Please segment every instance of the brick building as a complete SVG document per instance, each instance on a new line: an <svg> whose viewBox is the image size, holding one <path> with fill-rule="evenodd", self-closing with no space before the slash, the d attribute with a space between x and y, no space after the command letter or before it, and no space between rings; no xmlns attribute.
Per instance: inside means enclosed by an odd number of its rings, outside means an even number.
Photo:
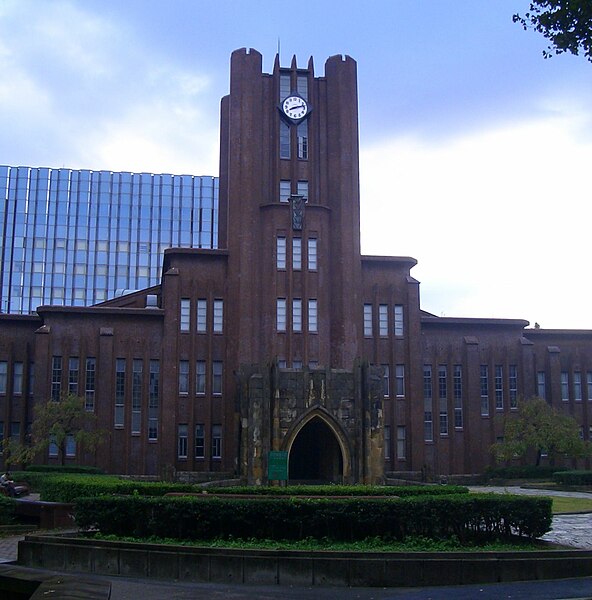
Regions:
<svg viewBox="0 0 592 600"><path fill-rule="evenodd" d="M539 395L579 420L585 440L590 438L592 397L592 331L529 330L524 320L438 318L421 310L419 284L410 273L417 261L408 257L363 256L360 251L356 61L336 55L326 61L323 76L315 76L314 65L281 67L277 58L272 74L263 73L260 53L242 48L231 55L230 94L222 99L218 227L218 249L169 249L164 252L161 284L89 307L39 306L36 315L0 315L0 423L2 435L24 440L36 403L70 392L83 396L109 437L93 455L84 455L72 445L68 460L96 465L112 473L157 474L167 471L240 476L252 483L266 482L269 451L288 452L290 479L376 483L392 472L421 472L433 475L482 472L493 461L488 448L503 434L498 416L516 410L518 398Z"/></svg>

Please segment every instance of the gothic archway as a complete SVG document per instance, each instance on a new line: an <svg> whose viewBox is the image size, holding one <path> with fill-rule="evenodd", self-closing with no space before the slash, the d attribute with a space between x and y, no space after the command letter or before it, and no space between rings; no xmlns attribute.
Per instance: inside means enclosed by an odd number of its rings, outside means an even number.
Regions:
<svg viewBox="0 0 592 600"><path fill-rule="evenodd" d="M321 483L339 483L343 482L344 472L344 454L342 446L335 431L330 427L326 421L318 416L314 416L305 423L295 434L289 450L289 481L295 481Z"/></svg>

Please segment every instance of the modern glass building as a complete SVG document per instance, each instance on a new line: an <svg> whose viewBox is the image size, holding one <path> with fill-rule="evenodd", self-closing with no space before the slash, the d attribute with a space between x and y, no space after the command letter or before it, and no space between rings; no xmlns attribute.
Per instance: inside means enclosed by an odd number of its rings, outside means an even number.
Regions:
<svg viewBox="0 0 592 600"><path fill-rule="evenodd" d="M173 247L218 248L218 178L199 176L0 166L0 313L31 313L44 304L83 306L97 303L124 292L148 287L160 282L163 249Z"/></svg>

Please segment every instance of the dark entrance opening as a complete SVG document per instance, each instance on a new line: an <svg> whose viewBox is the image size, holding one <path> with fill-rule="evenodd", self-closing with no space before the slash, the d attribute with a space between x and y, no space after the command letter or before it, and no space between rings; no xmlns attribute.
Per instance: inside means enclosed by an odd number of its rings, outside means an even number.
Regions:
<svg viewBox="0 0 592 600"><path fill-rule="evenodd" d="M341 483L343 476L343 456L336 436L326 423L321 418L314 418L302 428L292 445L289 457L289 478L291 482L322 483Z"/></svg>

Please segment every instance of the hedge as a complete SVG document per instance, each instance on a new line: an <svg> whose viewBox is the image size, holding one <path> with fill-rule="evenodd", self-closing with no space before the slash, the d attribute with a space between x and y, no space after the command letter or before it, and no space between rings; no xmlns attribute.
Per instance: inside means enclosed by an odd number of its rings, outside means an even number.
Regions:
<svg viewBox="0 0 592 600"><path fill-rule="evenodd" d="M554 467L547 465L541 466L531 465L521 466L515 465L506 467L491 467L487 469L485 474L488 479L496 478L507 479L551 479L555 472L565 470L565 468L559 467Z"/></svg>
<svg viewBox="0 0 592 600"><path fill-rule="evenodd" d="M67 473L94 474L96 475L105 473L97 467L77 465L51 465L30 465L25 468L25 472L32 472L55 473L63 474Z"/></svg>
<svg viewBox="0 0 592 600"><path fill-rule="evenodd" d="M76 521L81 528L96 528L103 534L148 538L152 536L185 540L227 539L231 538L252 539L298 540L308 538L353 541L376 537L386 540L397 540L419 536L434 539L456 538L462 541L478 538L482 540L506 538L515 535L537 538L550 530L552 518L550 498L486 494L412 497L403 499L373 498L272 498L250 499L214 497L177 497L153 498L140 496L118 497L79 498L76 503Z"/></svg>
<svg viewBox="0 0 592 600"><path fill-rule="evenodd" d="M576 471L565 471L555 472L553 475L553 480L557 483L564 485L584 486L588 486L592 485L592 471L587 471L580 470Z"/></svg>
<svg viewBox="0 0 592 600"><path fill-rule="evenodd" d="M468 493L468 488L460 486L348 486L333 485L321 486L291 486L285 487L253 486L209 488L207 490L202 487L188 484L157 482L141 482L130 480L123 480L115 476L69 475L52 475L40 479L39 486L42 500L51 501L71 502L80 497L118 494L123 495L136 494L154 496L160 496L170 493L232 494L306 496L383 496L392 495L396 496L435 495Z"/></svg>
<svg viewBox="0 0 592 600"><path fill-rule="evenodd" d="M8 525L13 523L15 518L15 510L16 504L14 499L0 494L0 525Z"/></svg>

